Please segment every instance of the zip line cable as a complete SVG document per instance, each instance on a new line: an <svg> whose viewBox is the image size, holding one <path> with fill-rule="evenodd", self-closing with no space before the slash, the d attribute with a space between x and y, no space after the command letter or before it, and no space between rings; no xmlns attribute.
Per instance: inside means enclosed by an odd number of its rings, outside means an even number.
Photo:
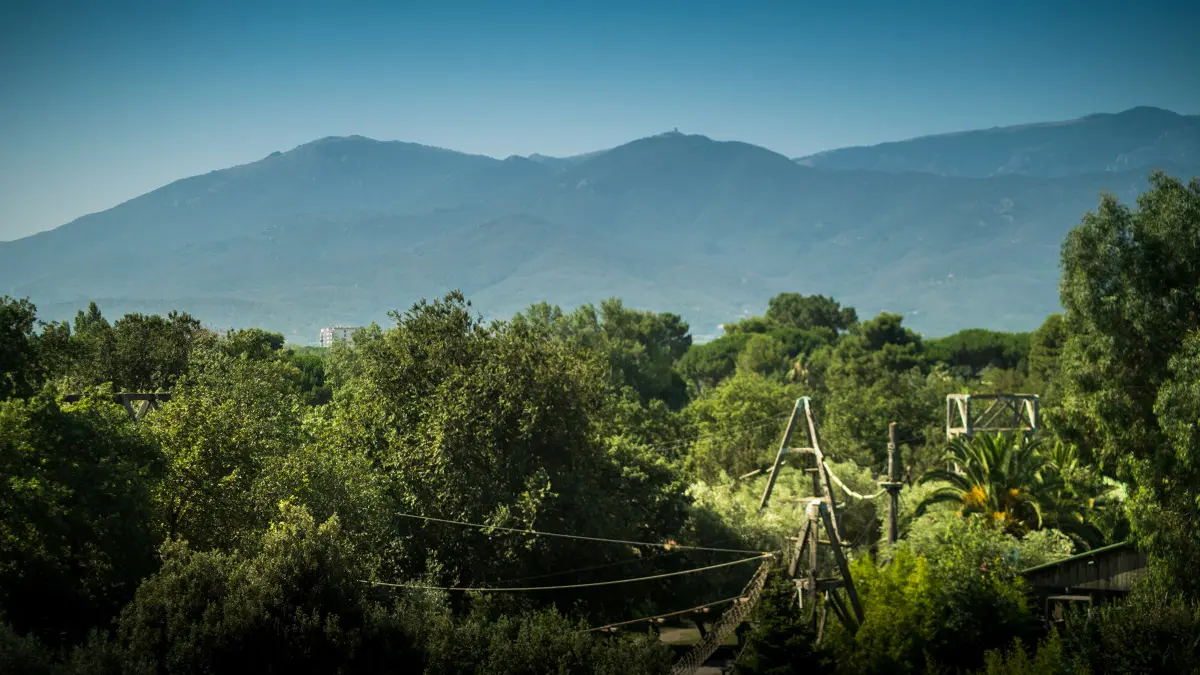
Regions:
<svg viewBox="0 0 1200 675"><path fill-rule="evenodd" d="M496 583L511 583L558 576L562 576L629 564L661 559L667 556L684 552L679 550L670 550L668 551L657 551L644 556L635 557L586 567L506 579ZM720 544L737 539L737 536L717 540L714 544Z"/></svg>
<svg viewBox="0 0 1200 675"><path fill-rule="evenodd" d="M520 592L565 590L606 586L655 580L709 571L716 569L772 558L776 555L770 552L759 555L704 567L640 577L597 582L551 586L529 587L449 587L413 584L402 584L364 580L361 582L369 585L420 590L476 592Z"/></svg>
<svg viewBox="0 0 1200 675"><path fill-rule="evenodd" d="M529 529L522 529L482 524L403 513L395 513L396 516L446 524L450 524L486 530L494 530L539 536L553 537L634 546L658 547L668 550L686 550L749 554L758 554L762 551L684 545L669 543L644 542L558 533L543 532Z"/></svg>
<svg viewBox="0 0 1200 675"><path fill-rule="evenodd" d="M657 619L663 619L681 615L707 608L729 603L738 600L742 596L735 596L686 609L668 613L649 616L631 620L614 623L579 631L581 633L593 632L633 624L650 621Z"/></svg>

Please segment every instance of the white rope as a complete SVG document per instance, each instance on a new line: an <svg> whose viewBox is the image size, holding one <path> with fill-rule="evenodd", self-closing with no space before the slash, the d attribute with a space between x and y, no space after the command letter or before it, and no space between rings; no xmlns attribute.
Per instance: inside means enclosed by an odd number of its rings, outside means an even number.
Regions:
<svg viewBox="0 0 1200 675"><path fill-rule="evenodd" d="M862 495L852 490L844 484L830 468L827 462L823 462L827 475L848 495L853 498L863 500L867 500L876 498L886 493L886 489L882 489L878 492L870 495Z"/></svg>

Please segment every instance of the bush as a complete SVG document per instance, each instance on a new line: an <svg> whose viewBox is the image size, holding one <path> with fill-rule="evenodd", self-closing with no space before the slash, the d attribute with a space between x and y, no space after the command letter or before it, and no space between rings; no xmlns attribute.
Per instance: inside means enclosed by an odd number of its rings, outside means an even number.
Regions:
<svg viewBox="0 0 1200 675"><path fill-rule="evenodd" d="M877 673L919 673L930 663L955 671L980 668L986 651L1006 646L1015 637L1026 639L1037 629L1027 604L1024 586L1010 562L996 550L991 532L980 523L965 521L942 530L937 535L896 545L888 565L879 565L869 557L857 560L850 566L864 609L864 622L853 636L839 624L831 621L830 644L836 655L839 672L860 674Z"/></svg>
<svg viewBox="0 0 1200 675"><path fill-rule="evenodd" d="M1052 631L1037 647L1032 656L1027 651L1024 644L1020 639L1016 639L1007 651L998 649L990 651L985 655L985 667L978 675L1090 675L1091 672L1085 664L1065 651L1063 643L1057 631Z"/></svg>

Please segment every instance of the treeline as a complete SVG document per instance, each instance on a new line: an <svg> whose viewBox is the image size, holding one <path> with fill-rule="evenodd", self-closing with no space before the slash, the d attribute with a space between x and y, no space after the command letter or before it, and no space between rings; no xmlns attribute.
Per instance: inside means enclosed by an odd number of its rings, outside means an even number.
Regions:
<svg viewBox="0 0 1200 675"><path fill-rule="evenodd" d="M189 315L105 317L93 303L70 323L40 323L25 299L0 302L0 672L162 673L291 670L331 672L666 673L673 654L638 625L614 636L586 629L737 595L758 562L613 586L588 585L674 573L787 549L801 529L812 482L795 470L781 475L770 510L758 512L764 477L750 474L771 462L796 397L812 397L833 471L856 493L874 493L886 459L888 423L897 422L905 476L899 545L885 543L880 505L839 493L844 534L867 620L853 633L832 622L820 646L795 604L795 588L775 572L737 665L743 673L1189 672L1196 666L1199 537L1196 533L1200 352L1200 188L1159 176L1134 212L1106 198L1069 236L1063 250L1063 312L1029 335L975 330L924 340L892 313L864 319L832 298L786 292L771 300L765 315L730 324L715 341L697 345L678 315L630 309L615 299L569 311L541 303L504 322L483 322L458 292L393 314L391 327L370 326L325 352L287 347L281 335L253 329L217 335ZM1063 634L1043 630L1018 571L1131 536L1152 555L1153 574L1132 599L1105 609ZM984 391L1041 395L1044 429L1038 438L980 436L949 443L944 434L946 394ZM137 423L110 399L112 391L170 391L173 400ZM512 594L438 589L541 588Z"/></svg>

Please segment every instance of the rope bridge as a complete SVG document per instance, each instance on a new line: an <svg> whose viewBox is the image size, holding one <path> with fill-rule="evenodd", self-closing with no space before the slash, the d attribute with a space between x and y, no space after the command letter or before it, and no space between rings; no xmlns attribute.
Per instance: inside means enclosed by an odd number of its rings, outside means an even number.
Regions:
<svg viewBox="0 0 1200 675"><path fill-rule="evenodd" d="M738 600L714 623L712 627L692 649L675 663L671 671L671 675L691 675L703 665L721 645L722 641L744 621L757 604L760 597L771 567L772 559L768 558L759 568L743 590Z"/></svg>

